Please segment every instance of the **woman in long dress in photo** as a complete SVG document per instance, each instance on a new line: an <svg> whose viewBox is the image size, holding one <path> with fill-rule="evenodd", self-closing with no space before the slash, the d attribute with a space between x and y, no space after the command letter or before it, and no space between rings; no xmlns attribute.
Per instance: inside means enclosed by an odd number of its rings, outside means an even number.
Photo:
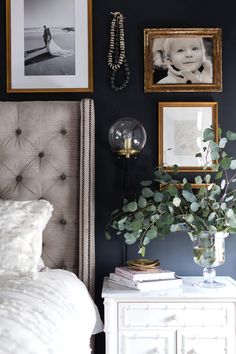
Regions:
<svg viewBox="0 0 236 354"><path fill-rule="evenodd" d="M47 50L52 56L67 57L71 56L75 53L74 52L73 50L69 50L63 49L59 46L56 43L52 38L51 36L48 36L47 45Z"/></svg>

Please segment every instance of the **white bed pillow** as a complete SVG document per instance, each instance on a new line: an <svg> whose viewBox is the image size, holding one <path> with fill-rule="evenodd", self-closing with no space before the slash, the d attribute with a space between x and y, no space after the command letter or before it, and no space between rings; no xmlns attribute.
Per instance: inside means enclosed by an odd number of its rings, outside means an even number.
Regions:
<svg viewBox="0 0 236 354"><path fill-rule="evenodd" d="M37 266L39 262L42 251L42 232L46 225L52 213L53 207L47 200L22 201L0 200L0 275L11 273L16 273L16 274L36 277L37 271Z"/></svg>

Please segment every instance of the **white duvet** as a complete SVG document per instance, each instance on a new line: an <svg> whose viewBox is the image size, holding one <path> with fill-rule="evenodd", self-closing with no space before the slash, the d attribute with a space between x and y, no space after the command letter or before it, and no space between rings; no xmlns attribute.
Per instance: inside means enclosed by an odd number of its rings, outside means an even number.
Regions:
<svg viewBox="0 0 236 354"><path fill-rule="evenodd" d="M49 270L45 272L38 272L38 280L32 280L11 276L0 276L0 354L87 354L91 352L90 347L90 336L102 330L102 324L95 305L90 296L84 284L72 273L61 270Z"/></svg>

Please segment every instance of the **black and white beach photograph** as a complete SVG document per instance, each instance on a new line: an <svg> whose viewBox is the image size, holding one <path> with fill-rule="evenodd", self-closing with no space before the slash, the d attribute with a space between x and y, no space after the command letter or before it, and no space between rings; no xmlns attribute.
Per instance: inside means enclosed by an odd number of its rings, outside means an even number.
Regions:
<svg viewBox="0 0 236 354"><path fill-rule="evenodd" d="M24 67L26 76L45 75L75 75L75 0L24 0Z"/></svg>

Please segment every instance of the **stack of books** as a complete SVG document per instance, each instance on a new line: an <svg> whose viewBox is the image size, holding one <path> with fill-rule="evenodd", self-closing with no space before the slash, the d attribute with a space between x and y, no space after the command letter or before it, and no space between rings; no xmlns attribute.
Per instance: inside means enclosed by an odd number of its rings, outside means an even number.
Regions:
<svg viewBox="0 0 236 354"><path fill-rule="evenodd" d="M109 277L109 281L113 282L113 283L134 289L141 291L149 291L153 290L166 289L180 287L182 284L182 279L176 276L174 272L157 266L150 269L144 270L136 270L129 267L115 267L115 273L110 273Z"/></svg>

